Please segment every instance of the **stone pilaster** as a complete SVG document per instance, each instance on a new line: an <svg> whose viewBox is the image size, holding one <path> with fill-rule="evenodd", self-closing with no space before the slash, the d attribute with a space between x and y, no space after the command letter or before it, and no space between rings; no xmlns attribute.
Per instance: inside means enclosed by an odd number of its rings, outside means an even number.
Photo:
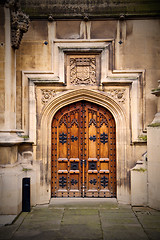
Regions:
<svg viewBox="0 0 160 240"><path fill-rule="evenodd" d="M157 113L155 115L154 119L147 129L147 146L148 166L148 205L153 208L158 209L160 209L160 190L159 192L160 180L159 174L160 172L160 80L158 81L159 85L157 89L152 90L152 94L153 94L158 97L157 109Z"/></svg>
<svg viewBox="0 0 160 240"><path fill-rule="evenodd" d="M159 124L158 123L160 124L160 80L158 80L159 85L157 89L153 89L152 91L152 95L153 94L158 97L157 108L157 114L156 112L155 117L153 121L152 120L152 124L157 124L155 123Z"/></svg>
<svg viewBox="0 0 160 240"><path fill-rule="evenodd" d="M1 125L0 130L0 146L11 146L24 141L23 139L18 137L17 132L20 132L16 128L16 50L19 46L24 32L28 31L29 23L29 18L21 10L19 5L19 1L13 0L8 0L3 7L4 9L4 28L5 42L4 65L4 119ZM7 163L9 161L5 158Z"/></svg>

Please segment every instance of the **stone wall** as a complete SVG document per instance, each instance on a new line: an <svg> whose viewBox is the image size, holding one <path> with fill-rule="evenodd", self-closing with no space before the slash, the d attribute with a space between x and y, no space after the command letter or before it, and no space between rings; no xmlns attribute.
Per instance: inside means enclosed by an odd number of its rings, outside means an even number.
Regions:
<svg viewBox="0 0 160 240"><path fill-rule="evenodd" d="M151 0L132 0L134 1L126 0L120 0L122 1L116 0L77 0L52 0L48 1L44 0L20 0L23 10L32 17L47 17L51 15L56 18L78 18L76 17L82 18L87 16L91 18L115 17L118 18L121 14L125 14L127 18L128 17L156 16L159 14L160 6L159 2L155 0L149 1Z"/></svg>
<svg viewBox="0 0 160 240"><path fill-rule="evenodd" d="M114 58L109 69L134 71L139 70L145 72L145 78L142 84L141 81L141 88L143 96L144 112L140 121L143 121L144 129L151 122L156 111L156 100L150 93L150 89L155 87L160 73L159 66L159 37L159 28L160 20L156 20L138 20L118 21L114 20L104 21L90 21L86 23L82 21L57 21L53 22L41 21L32 21L28 33L26 33L23 39L23 42L20 48L17 52L17 124L21 126L20 120L21 114L21 101L18 100L21 95L21 71L52 71L55 65L53 61L54 50L53 48L52 41L59 39L63 40L67 39L71 40L90 39L96 40L97 39L114 39L114 43L115 51L112 57Z"/></svg>
<svg viewBox="0 0 160 240"><path fill-rule="evenodd" d="M141 157L146 150L145 133L146 135L146 127L156 110L156 102L152 96L145 94L150 85L154 86L157 81L158 69L158 61L154 64L149 56L152 54L152 50L159 40L156 30L158 28L159 20L137 20L119 21L115 20L91 21L86 22L77 20L71 21L54 21L50 22L39 20L32 20L30 26L28 33L25 34L21 45L17 53L17 82L19 82L17 101L17 122L18 126L24 126L25 134L30 136L33 141L37 146L37 151L36 159L42 162L44 170L41 179L48 179L43 182L44 189L41 194L40 201L44 201L42 196L49 196L50 166L46 173L46 167L50 165L50 134L45 135L45 132L50 131L50 124L45 131L41 128L42 120L45 110L45 108L62 96L64 92L82 89L89 89L103 92L110 97L114 99L124 111L126 119L126 136L125 140L126 152L120 157L119 163L123 161L124 156L125 171L124 175L120 173L122 166L118 169L119 174L118 185L125 187L123 193L119 193L120 199L129 203L129 191L130 186L129 179L129 171ZM101 61L101 82L100 86L80 86L70 85L67 81L65 73L65 67L67 52L83 53L87 51L91 52L100 51ZM126 90L123 98L118 100L115 90L122 91ZM148 102L153 98L152 109L148 103L146 109L146 97ZM150 70L154 73L152 83L150 83ZM147 28L148 24L154 25L148 34ZM146 41L148 35L150 39L150 46ZM64 96L63 104L68 104ZM48 78L48 83L44 81ZM30 116L28 109L32 113ZM21 109L24 110L21 115ZM146 119L146 111L148 115ZM46 119L46 122L51 121ZM23 96L22 102L21 95ZM36 128L37 134L35 133Z"/></svg>
<svg viewBox="0 0 160 240"><path fill-rule="evenodd" d="M149 182L148 189L148 203L151 208L159 209L160 211L160 194L159 190L160 180L159 174L160 170L160 126L158 127L151 126L147 128L148 145L147 149L148 153L148 184Z"/></svg>
<svg viewBox="0 0 160 240"><path fill-rule="evenodd" d="M109 110L115 118L116 125L117 183L117 197L119 201L127 203L135 202L133 197L136 193L131 188L130 172L147 149L146 142L147 125L151 122L156 111L157 101L149 91L157 86L157 80L160 75L160 34L159 30L160 20L152 18L148 19L129 19L125 18L95 19L82 18L69 20L48 18L32 18L28 32L24 36L17 51L11 42L10 9L0 7L1 19L0 34L0 62L1 66L0 89L2 105L0 107L0 124L1 128L0 141L0 175L3 201L1 207L1 213L18 213L21 209L21 185L23 177L31 177L31 204L46 203L50 201L51 179L51 124L54 114L62 107L76 101L84 100L94 102L101 105ZM95 72L99 71L93 84L83 83L81 78L78 82L70 80L71 72L71 66L67 65L71 57L78 56L96 56L99 62ZM146 190L141 200L141 190L139 203L146 204ZM30 1L23 1L25 11L30 11L26 6ZM10 192L15 200L15 204L8 199ZM14 187L16 191L11 191L12 186L11 179L15 182ZM43 9L43 5L38 5L37 8ZM146 183L146 171L143 178ZM4 192L4 187L9 190ZM139 171L135 171L135 175L139 173Z"/></svg>
<svg viewBox="0 0 160 240"><path fill-rule="evenodd" d="M5 70L4 72L5 68L5 34L4 25L5 23L4 10L1 6L0 9L0 103L1 101L0 108L0 126L3 126L4 122L4 118L5 104L5 97L4 90Z"/></svg>

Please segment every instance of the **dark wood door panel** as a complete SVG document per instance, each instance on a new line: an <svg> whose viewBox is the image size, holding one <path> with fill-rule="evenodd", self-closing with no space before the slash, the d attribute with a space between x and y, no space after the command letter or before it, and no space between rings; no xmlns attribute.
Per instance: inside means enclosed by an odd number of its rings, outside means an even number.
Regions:
<svg viewBox="0 0 160 240"><path fill-rule="evenodd" d="M81 154L81 140L82 142L81 135L82 130L81 126L82 124L81 122L82 106L78 104L73 104L63 108L59 111L57 113L54 117L52 123L52 196L57 197L69 197L73 196L77 197L81 196L81 173L80 168L81 168L80 164Z"/></svg>
<svg viewBox="0 0 160 240"><path fill-rule="evenodd" d="M111 113L102 107L95 104L84 101L82 101L70 105L63 108L54 116L52 124L52 196L57 197L112 197L116 196L116 150L115 127L115 122Z"/></svg>
<svg viewBox="0 0 160 240"><path fill-rule="evenodd" d="M86 121L85 119L85 149L84 147L87 163L85 172L87 181L86 187L85 196L90 197L110 197L116 195L116 177L115 172L116 166L110 163L116 159L112 157L115 156L115 147L114 149L114 153L112 153L111 143L115 142L115 122L111 113L102 107L97 105L93 103L86 103L85 110ZM113 182L112 180L113 177Z"/></svg>

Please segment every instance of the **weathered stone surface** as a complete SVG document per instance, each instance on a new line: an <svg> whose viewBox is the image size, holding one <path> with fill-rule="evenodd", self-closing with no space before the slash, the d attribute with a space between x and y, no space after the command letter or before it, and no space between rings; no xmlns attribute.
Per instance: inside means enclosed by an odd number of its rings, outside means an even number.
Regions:
<svg viewBox="0 0 160 240"><path fill-rule="evenodd" d="M0 42L4 42L4 35L5 37L4 30L4 22L5 24L4 19L4 10L1 6L0 9Z"/></svg>
<svg viewBox="0 0 160 240"><path fill-rule="evenodd" d="M157 126L153 124L152 127L148 127L147 131L148 143L147 149L148 153L148 179L149 183L148 190L149 196L148 194L149 202L149 206L160 210L160 193L159 189L160 181L159 173L160 169L160 163L159 159L160 153L160 126Z"/></svg>
<svg viewBox="0 0 160 240"><path fill-rule="evenodd" d="M108 239L117 240L128 240L128 236L132 240L147 240L148 238L151 240L159 240L160 234L160 213L149 208L132 208L128 205L121 205L116 202L115 199L94 199L90 198L86 199L76 199L52 199L52 203L49 205L39 205L33 208L28 214L24 213L21 213L17 220L11 226L4 226L0 228L0 239L26 240L31 239L68 240L68 239L73 240L103 240Z"/></svg>
<svg viewBox="0 0 160 240"><path fill-rule="evenodd" d="M40 40L38 41L44 40L48 38L48 26L47 21L31 21L30 24L28 32L23 36L23 41L36 41Z"/></svg>
<svg viewBox="0 0 160 240"><path fill-rule="evenodd" d="M58 21L56 24L57 30L56 34L57 38L62 39L66 39L64 38L71 39L77 39L82 38L81 34L80 33L80 26L81 22L79 21L72 21L68 22L64 21Z"/></svg>
<svg viewBox="0 0 160 240"><path fill-rule="evenodd" d="M114 38L116 37L117 31L117 21L93 21L91 24L91 38L96 39Z"/></svg>
<svg viewBox="0 0 160 240"><path fill-rule="evenodd" d="M5 100L4 86L5 84L5 70L4 72L5 64L5 31L4 27L5 21L4 22L5 17L4 14L4 10L0 5L0 104L0 127L3 126L4 122L4 118Z"/></svg>
<svg viewBox="0 0 160 240"><path fill-rule="evenodd" d="M1 144L19 144L26 141L35 143L32 150L23 148L13 153L12 164L18 158L15 169L11 164L9 172L13 172L13 182L21 185L22 176L29 176L31 180L31 186L32 192L31 196L32 204L50 202L51 162L51 124L54 114L64 106L77 101L83 100L96 103L108 109L113 113L116 122L117 200L130 203L130 182L129 171L141 157L146 150L146 142L139 141L139 136L146 131L146 125L151 122L156 111L156 99L151 93L151 89L156 88L160 73L160 33L159 29L160 23L159 17L154 19L150 18L159 15L159 1L113 0L78 1L64 0L55 1L48 0L21 0L21 6L32 19L29 30L25 35L18 50L12 49L10 35L10 9L4 8L1 13L0 57L1 76L0 85L1 102L0 111L0 123L2 127ZM73 55L84 54L100 54L100 74L99 85L81 85L68 84L66 74L69 68L66 66L67 56L72 53ZM8 183L7 166L0 169L4 178L5 184L7 191L3 191L3 204L2 209L9 213L13 210L20 211L21 196L17 187L13 187L15 191L10 192L10 183ZM7 154L5 149L0 156L4 164L9 163L10 147ZM34 171L27 171L27 160L33 163ZM18 200L18 204L10 199L6 196L11 193ZM6 20L6 27L4 39L4 16ZM21 161L25 163L24 172L21 168ZM3 131L13 131L13 134L5 133ZM24 135L20 138L16 133ZM118 20L121 13L121 18L122 22ZM131 17L140 17L135 20ZM145 15L151 17L146 19ZM66 18L71 18L68 22Z"/></svg>
<svg viewBox="0 0 160 240"><path fill-rule="evenodd" d="M0 160L0 164L12 164L16 162L17 160L17 146L12 146L14 147L0 147L0 156L1 156Z"/></svg>
<svg viewBox="0 0 160 240"><path fill-rule="evenodd" d="M87 15L90 17L118 17L122 14L124 14L128 17L137 16L154 16L159 15L160 7L160 3L155 0L152 1L148 0L145 1L141 0L133 0L135 1L123 0L120 1L116 0L79 0L42 0L21 0L21 5L24 11L32 17L48 17L51 13L54 18L70 18L79 17L81 18Z"/></svg>

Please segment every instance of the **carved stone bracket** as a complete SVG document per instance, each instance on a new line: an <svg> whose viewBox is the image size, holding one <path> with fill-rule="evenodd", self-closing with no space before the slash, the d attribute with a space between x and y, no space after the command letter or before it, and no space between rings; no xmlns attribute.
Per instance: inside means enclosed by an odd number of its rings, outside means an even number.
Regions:
<svg viewBox="0 0 160 240"><path fill-rule="evenodd" d="M16 49L18 49L20 45L21 39L22 41L23 34L27 32L29 27L29 17L21 11L16 11L18 12L11 12L11 37L12 47Z"/></svg>
<svg viewBox="0 0 160 240"><path fill-rule="evenodd" d="M117 100L117 101L121 103L125 103L125 96L124 98L125 89L110 89L112 90L108 90L105 92L108 96L113 98Z"/></svg>
<svg viewBox="0 0 160 240"><path fill-rule="evenodd" d="M54 90L42 89L41 88L42 96L42 104L46 104L51 98L55 96L55 91Z"/></svg>
<svg viewBox="0 0 160 240"><path fill-rule="evenodd" d="M29 18L26 14L21 11L19 1L13 0L8 0L6 3L6 7L10 8L11 14L11 42L12 46L14 49L18 49L24 33L26 33L28 30L30 21Z"/></svg>

